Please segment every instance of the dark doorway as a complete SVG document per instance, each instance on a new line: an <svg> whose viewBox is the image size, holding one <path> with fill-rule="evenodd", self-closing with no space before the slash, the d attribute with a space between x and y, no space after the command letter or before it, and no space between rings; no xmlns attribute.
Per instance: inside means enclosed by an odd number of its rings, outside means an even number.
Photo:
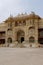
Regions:
<svg viewBox="0 0 43 65"><path fill-rule="evenodd" d="M39 29L38 30L38 42L41 44L43 44L43 28Z"/></svg>
<svg viewBox="0 0 43 65"><path fill-rule="evenodd" d="M24 37L21 37L21 44L24 40Z"/></svg>
<svg viewBox="0 0 43 65"><path fill-rule="evenodd" d="M43 44L43 38L40 38L39 41L40 44Z"/></svg>
<svg viewBox="0 0 43 65"><path fill-rule="evenodd" d="M5 44L5 39L0 39L0 44Z"/></svg>

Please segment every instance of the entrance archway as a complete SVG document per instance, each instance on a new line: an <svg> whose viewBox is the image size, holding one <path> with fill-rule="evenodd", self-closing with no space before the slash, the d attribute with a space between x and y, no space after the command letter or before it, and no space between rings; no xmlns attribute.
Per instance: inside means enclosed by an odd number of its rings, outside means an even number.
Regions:
<svg viewBox="0 0 43 65"><path fill-rule="evenodd" d="M17 33L17 40L20 44L21 43L24 41L25 32L21 30L20 29Z"/></svg>

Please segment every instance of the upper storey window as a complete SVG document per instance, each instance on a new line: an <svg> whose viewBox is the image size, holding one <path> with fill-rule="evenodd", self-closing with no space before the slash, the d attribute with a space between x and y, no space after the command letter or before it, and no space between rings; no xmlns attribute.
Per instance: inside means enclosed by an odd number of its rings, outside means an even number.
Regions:
<svg viewBox="0 0 43 65"><path fill-rule="evenodd" d="M29 34L32 34L33 36L35 29L34 27L33 27L29 27Z"/></svg>
<svg viewBox="0 0 43 65"><path fill-rule="evenodd" d="M8 30L6 31L12 31L12 23L10 21L8 24Z"/></svg>
<svg viewBox="0 0 43 65"><path fill-rule="evenodd" d="M18 25L21 26L22 25L22 21L19 21Z"/></svg>
<svg viewBox="0 0 43 65"><path fill-rule="evenodd" d="M15 26L18 26L18 22L16 20L15 22Z"/></svg>
<svg viewBox="0 0 43 65"><path fill-rule="evenodd" d="M15 24L15 26L21 26L22 22L20 21L16 21Z"/></svg>
<svg viewBox="0 0 43 65"><path fill-rule="evenodd" d="M34 19L31 19L30 22L31 25L34 25Z"/></svg>
<svg viewBox="0 0 43 65"><path fill-rule="evenodd" d="M26 25L26 21L24 19L23 24L24 25Z"/></svg>
<svg viewBox="0 0 43 65"><path fill-rule="evenodd" d="M10 28L6 31L12 31L12 29Z"/></svg>
<svg viewBox="0 0 43 65"><path fill-rule="evenodd" d="M17 21L15 22L15 26L19 26L26 25L26 21L24 20L22 21Z"/></svg>
<svg viewBox="0 0 43 65"><path fill-rule="evenodd" d="M11 28L12 27L12 23L8 23L8 27Z"/></svg>

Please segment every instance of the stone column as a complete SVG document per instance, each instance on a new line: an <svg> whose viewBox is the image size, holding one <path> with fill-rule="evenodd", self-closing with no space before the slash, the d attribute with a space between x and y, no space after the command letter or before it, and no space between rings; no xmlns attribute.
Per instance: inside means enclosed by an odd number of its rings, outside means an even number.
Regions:
<svg viewBox="0 0 43 65"><path fill-rule="evenodd" d="M36 20L35 23L35 42L38 46L38 20Z"/></svg>
<svg viewBox="0 0 43 65"><path fill-rule="evenodd" d="M29 41L28 36L28 26L26 26L25 33L25 41L28 42Z"/></svg>

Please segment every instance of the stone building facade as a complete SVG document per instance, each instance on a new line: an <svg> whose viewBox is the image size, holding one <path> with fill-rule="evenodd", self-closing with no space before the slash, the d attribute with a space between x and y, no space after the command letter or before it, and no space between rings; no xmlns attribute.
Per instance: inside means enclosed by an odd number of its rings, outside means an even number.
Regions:
<svg viewBox="0 0 43 65"><path fill-rule="evenodd" d="M14 17L10 16L9 18L4 21L4 23L0 23L0 45L2 45L5 46L3 45L8 46L21 47L36 47L43 46L43 18L42 18L34 13L33 11L31 14L24 14L18 15Z"/></svg>

